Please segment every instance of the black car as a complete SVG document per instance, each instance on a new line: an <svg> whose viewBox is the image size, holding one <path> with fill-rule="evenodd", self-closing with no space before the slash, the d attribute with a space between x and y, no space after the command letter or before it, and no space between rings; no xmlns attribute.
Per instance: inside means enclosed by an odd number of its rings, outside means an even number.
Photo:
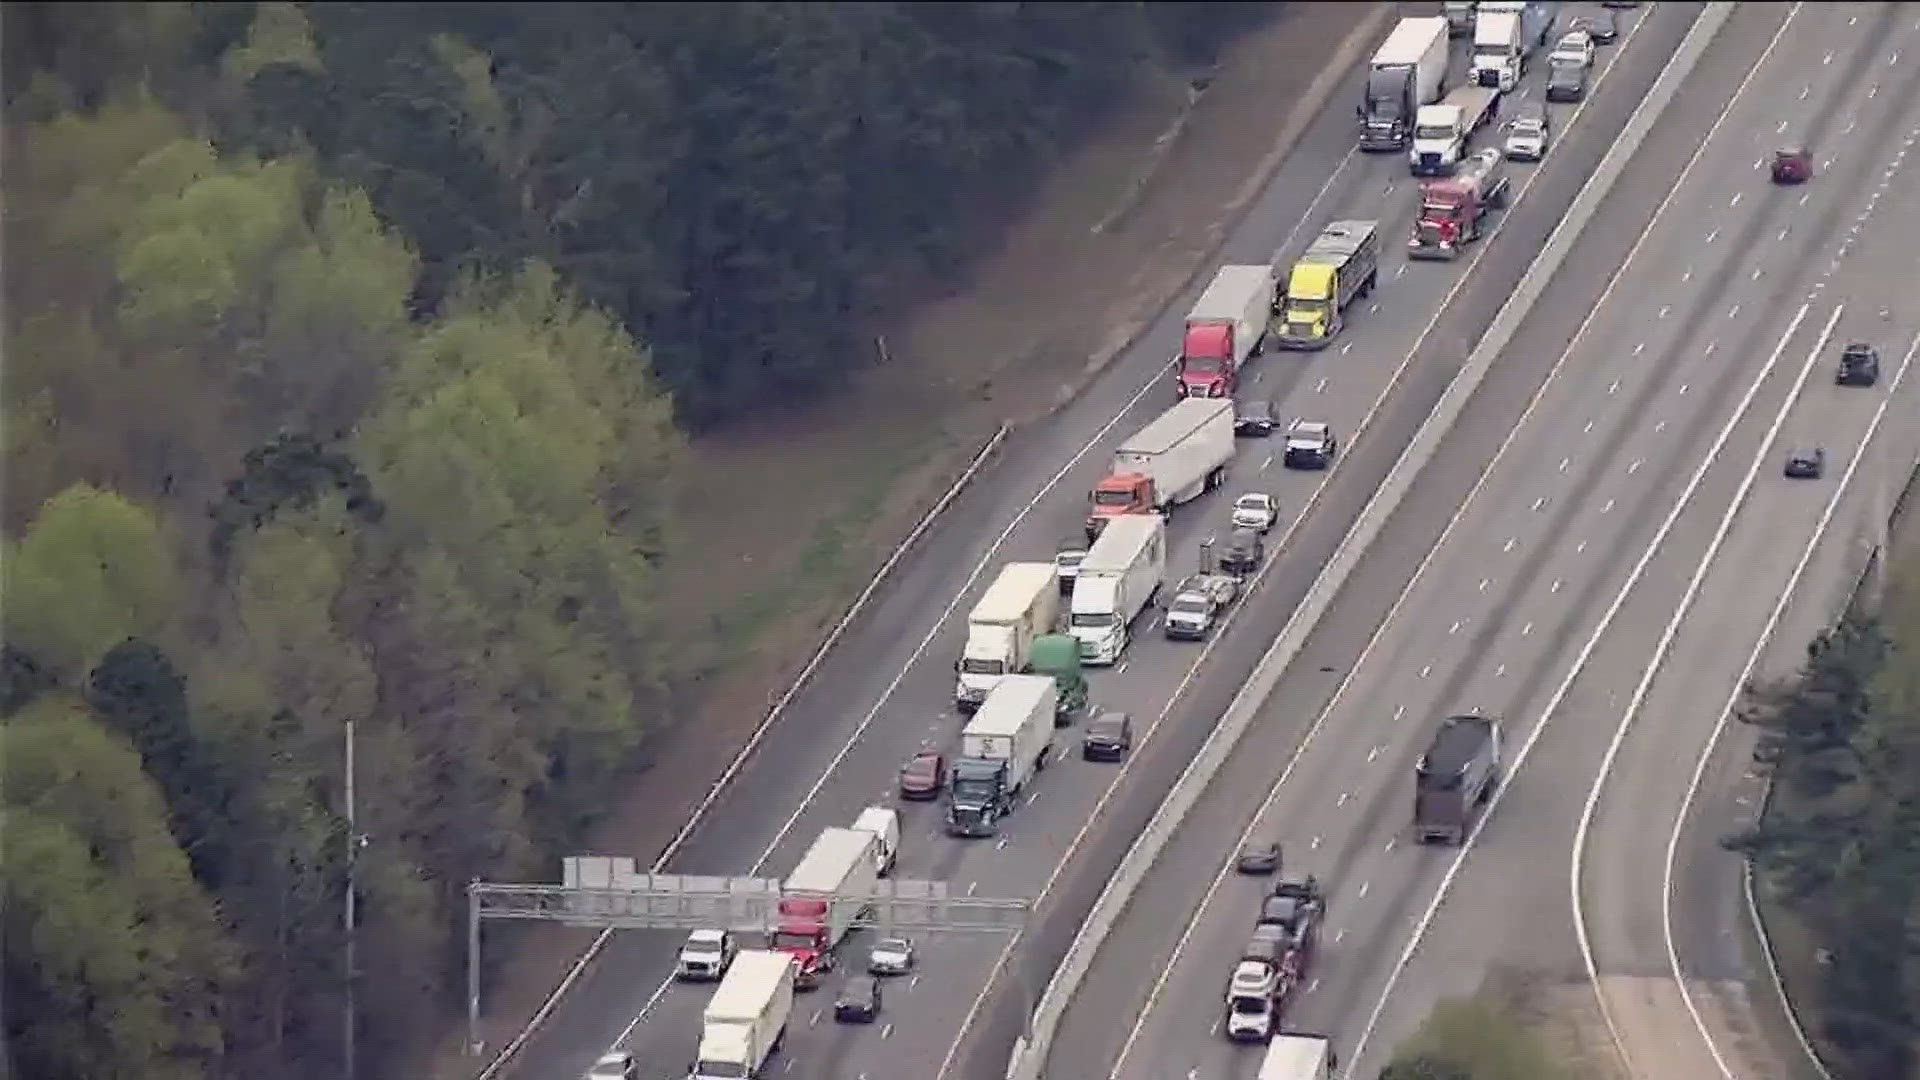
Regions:
<svg viewBox="0 0 1920 1080"><path fill-rule="evenodd" d="M1845 345L1836 374L1836 384L1844 386L1861 386L1870 387L1876 384L1880 368L1880 360L1877 350L1870 344L1856 342Z"/></svg>
<svg viewBox="0 0 1920 1080"><path fill-rule="evenodd" d="M1568 26L1573 30L1585 30L1595 44L1612 44L1618 40L1618 31L1617 17L1611 12L1604 10L1576 19Z"/></svg>
<svg viewBox="0 0 1920 1080"><path fill-rule="evenodd" d="M876 1020L882 1008L882 993L879 981L871 976L856 976L848 980L835 1003L834 1015L836 1021L850 1023L870 1023Z"/></svg>
<svg viewBox="0 0 1920 1080"><path fill-rule="evenodd" d="M1824 472L1825 455L1823 447L1797 448L1789 453L1785 462L1784 473L1787 478L1804 479L1820 479Z"/></svg>
<svg viewBox="0 0 1920 1080"><path fill-rule="evenodd" d="M1249 841L1240 851L1236 860L1236 869L1240 874L1259 875L1271 874L1278 871L1282 862L1282 847L1277 841Z"/></svg>
<svg viewBox="0 0 1920 1080"><path fill-rule="evenodd" d="M1273 403L1269 400L1261 398L1236 398L1235 403L1235 434L1245 436L1270 436L1278 425Z"/></svg>
<svg viewBox="0 0 1920 1080"><path fill-rule="evenodd" d="M1219 566L1226 573L1245 576L1257 570L1264 561L1264 542L1260 531L1250 528L1236 528L1219 558Z"/></svg>
<svg viewBox="0 0 1920 1080"><path fill-rule="evenodd" d="M1088 761L1122 761L1130 751L1132 735L1129 715L1122 712L1102 712L1086 724L1083 733L1082 758Z"/></svg>

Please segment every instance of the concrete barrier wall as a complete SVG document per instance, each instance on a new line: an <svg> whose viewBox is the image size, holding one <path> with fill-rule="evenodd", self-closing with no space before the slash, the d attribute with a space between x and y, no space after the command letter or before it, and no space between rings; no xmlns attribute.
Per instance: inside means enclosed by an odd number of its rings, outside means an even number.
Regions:
<svg viewBox="0 0 1920 1080"><path fill-rule="evenodd" d="M1481 383L1657 121L1733 11L1732 2L1709 3L1549 238L1458 374L1353 525L1328 564L1187 770L1183 773L1102 892L1037 1005L1028 1041L1017 1043L1006 1073L1008 1080L1034 1080L1045 1075L1044 1062L1062 1017L1108 934L1175 829L1233 751L1261 705L1427 464Z"/></svg>

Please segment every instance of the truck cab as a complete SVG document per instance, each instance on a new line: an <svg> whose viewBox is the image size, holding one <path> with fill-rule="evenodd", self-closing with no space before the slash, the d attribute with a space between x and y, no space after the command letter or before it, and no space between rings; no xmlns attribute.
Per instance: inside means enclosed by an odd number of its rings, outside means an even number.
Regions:
<svg viewBox="0 0 1920 1080"><path fill-rule="evenodd" d="M1048 634L1034 639L1031 652L1031 667L1034 674L1043 675L1054 678L1059 699L1056 723L1062 725L1069 723L1072 717L1086 708L1088 700L1088 685L1083 668L1078 640L1068 634Z"/></svg>
<svg viewBox="0 0 1920 1080"><path fill-rule="evenodd" d="M1187 327L1183 348L1178 358L1177 394L1184 397L1229 397L1237 384L1237 370L1233 353L1233 326L1220 324Z"/></svg>
<svg viewBox="0 0 1920 1080"><path fill-rule="evenodd" d="M1091 494L1091 510L1086 523L1086 537L1090 543L1097 540L1110 520L1119 516L1152 513L1159 501L1153 480L1145 474L1130 472L1109 473L1097 483Z"/></svg>
<svg viewBox="0 0 1920 1080"><path fill-rule="evenodd" d="M1482 10L1476 20L1472 66L1473 81L1478 85L1510 93L1516 88L1522 75L1526 53L1520 16L1510 12L1492 12Z"/></svg>
<svg viewBox="0 0 1920 1080"><path fill-rule="evenodd" d="M1507 197L1508 181L1501 151L1489 147L1472 156L1452 176L1427 180L1421 184L1421 203L1409 242L1409 257L1419 259L1455 259L1465 244L1481 238L1485 219L1490 210L1504 205Z"/></svg>
<svg viewBox="0 0 1920 1080"><path fill-rule="evenodd" d="M954 762L948 787L947 828L951 835L966 837L986 837L997 833L999 820L1010 811L1011 796L1005 763L981 759L963 758Z"/></svg>
<svg viewBox="0 0 1920 1080"><path fill-rule="evenodd" d="M770 938L769 945L774 950L791 956L795 962L795 986L801 989L814 989L835 966L835 955L831 945L827 917L828 901L813 899L783 899L780 903L780 917Z"/></svg>

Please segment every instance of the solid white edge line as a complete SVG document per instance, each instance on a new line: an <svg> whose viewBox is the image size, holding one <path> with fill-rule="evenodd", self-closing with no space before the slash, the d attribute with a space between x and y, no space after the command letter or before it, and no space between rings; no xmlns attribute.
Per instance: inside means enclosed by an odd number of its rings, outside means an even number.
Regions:
<svg viewBox="0 0 1920 1080"><path fill-rule="evenodd" d="M1393 966L1356 1045L1347 1075L1363 1060L1364 1051L1399 980L1463 866L1512 785L1511 780L1518 773L1610 626L1674 527L1770 373L1812 305L1801 304L1777 346L1690 477L1686 485L1575 658L1565 677L1558 685L1514 759L1504 767L1501 781L1443 876L1432 899L1417 922L1401 954Z"/></svg>
<svg viewBox="0 0 1920 1080"><path fill-rule="evenodd" d="M1831 525L1861 463L1867 459L1883 419L1895 398L1920 347L1920 335L1916 335L1903 357L1884 397L1878 404L1857 449L1828 500L1810 537L1770 612L1697 759L1668 838L1662 880L1662 915L1664 943L1670 971L1694 1024L1726 1080L1736 1080L1698 1008L1683 973L1674 932L1673 903L1678 847L1711 759L1731 717L1792 602L1808 567ZM1789 1005L1786 1012L1801 1048L1822 1077L1830 1077ZM1745 860L1745 870L1751 870L1751 860Z"/></svg>
<svg viewBox="0 0 1920 1080"><path fill-rule="evenodd" d="M1283 770L1239 837L1235 848L1243 846L1269 811L1326 719L1335 710L1377 644L1393 625L1398 613L1432 565L1550 389L1555 384L1610 295L1664 215L1679 186L1677 182L1612 274L1600 296L1589 308L1575 334L1450 519L1359 654L1293 752ZM1235 857L1230 853L1201 899L1137 1014L1107 1079L1117 1080L1155 1007L1221 884L1229 875ZM1643 17L1628 34L1628 41L1645 21ZM1585 101L1574 112L1575 120Z"/></svg>
<svg viewBox="0 0 1920 1080"><path fill-rule="evenodd" d="M1845 307L1836 305L1777 410L1697 564L1661 632L1599 764L1576 827L1569 865L1570 901L1578 945L1584 967L1616 1053L1630 1076L1634 1075L1632 1059L1601 985L1596 956L1588 929L1583 895L1584 859L1594 819L1613 766L1710 571L1782 429L1804 389L1806 383Z"/></svg>

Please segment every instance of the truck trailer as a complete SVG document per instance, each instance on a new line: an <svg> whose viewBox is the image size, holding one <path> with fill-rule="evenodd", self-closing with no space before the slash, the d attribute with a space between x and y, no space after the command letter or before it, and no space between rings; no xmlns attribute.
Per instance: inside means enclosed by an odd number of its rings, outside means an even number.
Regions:
<svg viewBox="0 0 1920 1080"><path fill-rule="evenodd" d="M1448 21L1440 17L1412 17L1402 19L1371 59L1359 112L1361 117L1360 149L1368 152L1403 149L1411 137L1415 116L1420 107L1439 100L1444 91L1449 56Z"/></svg>
<svg viewBox="0 0 1920 1080"><path fill-rule="evenodd" d="M1115 663L1129 642L1131 625L1157 593L1164 578L1166 563L1166 519L1160 515L1133 515L1115 519L1094 543L1082 567L1070 605L1069 632L1078 640L1084 664L1107 665Z"/></svg>
<svg viewBox="0 0 1920 1080"><path fill-rule="evenodd" d="M1273 268L1267 265L1223 265L1185 318L1181 353L1176 357L1177 375L1176 391L1181 397L1228 398L1237 389L1239 372L1249 358L1261 352L1275 308L1276 286Z"/></svg>
<svg viewBox="0 0 1920 1080"><path fill-rule="evenodd" d="M821 832L783 883L772 941L773 948L792 956L797 965L795 980L800 989L811 989L836 966L836 950L858 918L871 906L871 896L886 861L880 837L863 829L828 827Z"/></svg>
<svg viewBox="0 0 1920 1080"><path fill-rule="evenodd" d="M963 713L977 708L1002 677L1029 669L1033 640L1054 630L1060 603L1057 565L1050 563L1011 563L1004 566L970 612L962 654L957 663L956 704Z"/></svg>
<svg viewBox="0 0 1920 1080"><path fill-rule="evenodd" d="M1323 1036L1300 1033L1290 1033L1277 1036L1268 1044L1256 1080L1332 1080L1337 1061L1329 1039Z"/></svg>
<svg viewBox="0 0 1920 1080"><path fill-rule="evenodd" d="M1439 103L1422 107L1418 112L1413 142L1409 150L1410 171L1417 176L1450 176L1468 152L1474 135L1496 115L1500 96L1499 89L1468 85L1456 88Z"/></svg>
<svg viewBox="0 0 1920 1080"><path fill-rule="evenodd" d="M953 766L948 790L947 827L951 836L982 837L997 834L1000 819L1017 810L1019 794L1048 761L1054 737L1057 693L1053 679L1036 675L1014 675L1003 679L962 732L961 751Z"/></svg>
<svg viewBox="0 0 1920 1080"><path fill-rule="evenodd" d="M1463 843L1477 809L1488 801L1497 782L1501 764L1501 730L1497 719L1475 714L1461 714L1443 719L1416 768L1415 820L1417 840L1421 843L1439 842L1458 846Z"/></svg>
<svg viewBox="0 0 1920 1080"><path fill-rule="evenodd" d="M1235 450L1233 402L1227 398L1191 398L1182 399L1124 442L1115 452L1107 474L1092 490L1085 535L1093 541L1114 518L1144 514L1164 514L1223 483ZM1084 579L1084 559L1076 569L1075 590Z"/></svg>
<svg viewBox="0 0 1920 1080"><path fill-rule="evenodd" d="M1346 313L1354 301L1369 294L1378 279L1378 229L1375 221L1344 220L1331 222L1314 240L1293 267L1289 276L1279 344L1288 349L1318 350L1328 347L1343 329Z"/></svg>
<svg viewBox="0 0 1920 1080"><path fill-rule="evenodd" d="M696 1060L688 1075L691 1080L736 1080L761 1076L768 1060L781 1046L791 1014L795 988L796 962L784 952L754 950L739 952L702 1014L702 1030Z"/></svg>

